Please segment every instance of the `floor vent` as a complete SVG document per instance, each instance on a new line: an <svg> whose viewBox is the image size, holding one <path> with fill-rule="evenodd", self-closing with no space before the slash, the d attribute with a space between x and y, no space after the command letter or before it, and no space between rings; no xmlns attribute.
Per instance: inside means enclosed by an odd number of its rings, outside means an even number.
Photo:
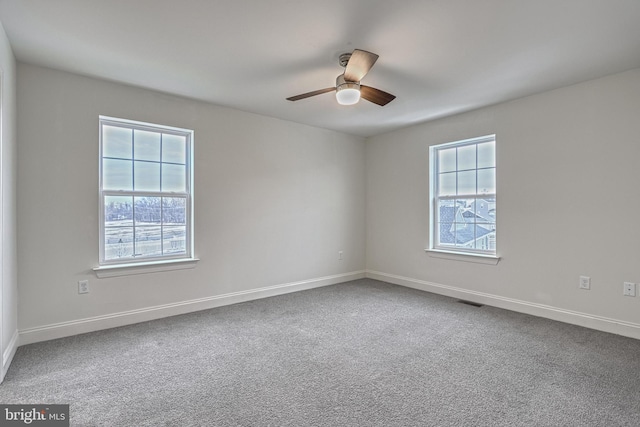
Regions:
<svg viewBox="0 0 640 427"><path fill-rule="evenodd" d="M483 304L473 302L469 301L462 300L458 300L458 302L464 304L476 307L483 307Z"/></svg>

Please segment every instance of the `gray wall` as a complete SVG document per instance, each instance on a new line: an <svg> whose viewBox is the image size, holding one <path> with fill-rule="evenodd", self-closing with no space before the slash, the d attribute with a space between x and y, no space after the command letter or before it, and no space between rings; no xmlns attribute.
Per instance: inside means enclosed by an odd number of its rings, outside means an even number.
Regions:
<svg viewBox="0 0 640 427"><path fill-rule="evenodd" d="M1 107L0 170L0 222L1 228L0 261L1 265L0 284L0 302L1 306L0 321L0 356L2 357L0 369L0 381L3 379L18 345L18 311L16 225L16 147L17 142L16 131L16 63L10 46L2 25L0 23L0 66L1 84L0 91L2 103Z"/></svg>
<svg viewBox="0 0 640 427"><path fill-rule="evenodd" d="M640 156L638 112L640 108L640 69L623 73L404 129L365 140L359 138L140 89L25 64L18 65L18 150L19 324L21 344L278 293L347 280L365 274L388 281L640 338L640 298L622 297L622 281L639 282L640 230L633 217L640 210L635 165ZM100 279L91 272L98 258L98 154L97 131L99 114L195 129L196 256L202 259L194 269ZM503 259L495 266L430 257L424 250L428 242L428 146L491 133L497 133L498 189L498 253ZM579 275L592 276L592 291L578 290ZM90 294L77 295L77 280L90 279ZM344 251L344 260L338 260L337 251Z"/></svg>
<svg viewBox="0 0 640 427"><path fill-rule="evenodd" d="M640 226L637 219L640 208L638 162L640 158L640 69L626 72L415 126L372 138L367 143L367 269L369 275L396 283L597 328L640 338L640 299L622 296L623 281L640 282ZM493 133L497 134L497 246L502 260L495 266L431 257L424 251L429 241L429 146ZM579 275L591 276L591 291L578 289Z"/></svg>
<svg viewBox="0 0 640 427"><path fill-rule="evenodd" d="M336 282L364 276L365 246L365 144L364 139L136 88L21 63L18 67L19 193L18 213L20 306L19 323L22 344L35 341L218 305L258 296ZM98 262L98 115L109 116L195 129L195 254L200 260L194 269L97 279L92 270ZM90 294L77 294L77 280L89 279ZM263 288L282 285L280 290L266 292ZM338 251L344 251L344 260L338 260Z"/></svg>

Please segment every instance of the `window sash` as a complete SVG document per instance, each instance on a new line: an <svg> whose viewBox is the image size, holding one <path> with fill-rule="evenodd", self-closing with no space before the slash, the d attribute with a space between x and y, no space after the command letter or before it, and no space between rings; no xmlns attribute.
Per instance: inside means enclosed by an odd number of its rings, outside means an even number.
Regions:
<svg viewBox="0 0 640 427"><path fill-rule="evenodd" d="M433 216L433 223L432 230L434 237L432 249L468 253L495 254L496 250L489 247L487 249L469 248L457 244L457 239L451 244L442 243L441 234L440 201L472 200L476 203L481 200L490 199L496 200L496 193L485 193L477 195L442 196L433 198L433 204L432 208ZM474 227L473 236L474 234L474 246L478 240L486 237L487 241L493 239L495 244L496 229L495 222L468 222L457 220L455 217L451 223L446 223L456 227L456 231L458 225L463 226L470 226ZM481 236L477 236L477 227L481 227L485 228L489 227L493 223L493 232Z"/></svg>
<svg viewBox="0 0 640 427"><path fill-rule="evenodd" d="M158 261L184 259L189 259L193 257L193 175L192 171L193 157L192 151L193 137L193 130L183 129L100 116L99 127L99 206L99 246L99 265L133 264L148 261ZM105 190L103 184L104 172L103 161L112 157L104 156L103 127L104 125L133 130L140 130L183 137L185 138L185 191L150 191L109 189ZM132 255L107 259L107 233L116 230L119 226L109 226L105 216L106 201L108 197L131 197L132 201L131 223L120 227L131 236ZM141 225L135 215L135 199L144 197L159 198L160 221L152 224ZM143 227L154 232L150 234L157 241L157 234L153 234L159 229L160 242L150 242L160 246L160 254L136 255L136 246L138 242L136 231L141 231ZM184 199L184 224L165 223L165 212L164 198ZM165 249L167 230L178 231L177 238L180 228L184 228L184 251L180 250L182 245L179 239L169 242L172 246L176 242L177 254ZM174 162L165 162L161 159L158 163L170 165ZM132 157L129 161L137 161Z"/></svg>

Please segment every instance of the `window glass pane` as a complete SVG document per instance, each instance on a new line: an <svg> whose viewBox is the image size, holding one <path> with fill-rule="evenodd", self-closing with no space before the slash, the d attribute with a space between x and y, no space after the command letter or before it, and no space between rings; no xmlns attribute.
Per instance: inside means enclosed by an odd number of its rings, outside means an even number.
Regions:
<svg viewBox="0 0 640 427"><path fill-rule="evenodd" d="M161 226L155 226L153 227L136 227L135 232L135 244L136 256L157 256L162 255Z"/></svg>
<svg viewBox="0 0 640 427"><path fill-rule="evenodd" d="M488 214L488 202L483 199L478 199L473 202L469 211L473 212L474 218L474 222L479 223L487 223L491 221Z"/></svg>
<svg viewBox="0 0 640 427"><path fill-rule="evenodd" d="M147 162L135 161L134 168L134 175L135 191L160 191L160 164Z"/></svg>
<svg viewBox="0 0 640 427"><path fill-rule="evenodd" d="M489 205L488 215L489 217L491 222L495 223L496 221L496 204L495 199L490 199L489 201L488 199Z"/></svg>
<svg viewBox="0 0 640 427"><path fill-rule="evenodd" d="M137 160L141 160L160 161L160 133L138 130L134 130L134 158Z"/></svg>
<svg viewBox="0 0 640 427"><path fill-rule="evenodd" d="M133 197L129 196L105 196L104 207L105 211L104 214L105 224L107 227L120 226L133 226Z"/></svg>
<svg viewBox="0 0 640 427"><path fill-rule="evenodd" d="M484 169L478 170L478 194L496 193L496 189L495 168L491 168L489 169Z"/></svg>
<svg viewBox="0 0 640 427"><path fill-rule="evenodd" d="M438 164L439 172L450 172L456 170L456 147L447 149L438 150Z"/></svg>
<svg viewBox="0 0 640 427"><path fill-rule="evenodd" d="M478 241L477 237L474 233L475 226L470 225L469 227L468 225L469 233L469 237L468 241L464 244L464 246L460 245L466 249L481 249L478 245Z"/></svg>
<svg viewBox="0 0 640 427"><path fill-rule="evenodd" d="M454 244L454 237L453 232L455 229L454 224L457 208L454 200L438 200L438 234L439 244Z"/></svg>
<svg viewBox="0 0 640 427"><path fill-rule="evenodd" d="M162 203L163 207L163 213L164 223L168 225L182 225L186 224L186 219L187 215L186 208L186 198L170 197L163 197Z"/></svg>
<svg viewBox="0 0 640 427"><path fill-rule="evenodd" d="M457 223L461 223L463 222L462 215L462 208L464 205L464 201L460 200L452 200L453 204L452 205L452 221Z"/></svg>
<svg viewBox="0 0 640 427"><path fill-rule="evenodd" d="M105 229L105 260L115 260L121 258L129 258L133 256L133 227L110 227Z"/></svg>
<svg viewBox="0 0 640 427"><path fill-rule="evenodd" d="M457 148L457 157L458 155L457 164L457 170L476 169L476 145L472 144Z"/></svg>
<svg viewBox="0 0 640 427"><path fill-rule="evenodd" d="M495 167L495 140L490 142L482 143L477 145L478 168Z"/></svg>
<svg viewBox="0 0 640 427"><path fill-rule="evenodd" d="M459 223L454 224L456 228L455 237L456 235L455 241L456 247L468 249L475 249L475 245L474 224Z"/></svg>
<svg viewBox="0 0 640 427"><path fill-rule="evenodd" d="M488 235L487 234L488 242L488 250L495 252L496 250L496 244L497 240L495 228L494 226L493 231L493 232Z"/></svg>
<svg viewBox="0 0 640 427"><path fill-rule="evenodd" d="M485 224L479 223L475 225L476 229L476 235L479 237L486 235L493 234L495 231L495 224L489 223Z"/></svg>
<svg viewBox="0 0 640 427"><path fill-rule="evenodd" d="M132 165L132 161L126 160L103 159L103 189L108 190L116 190L131 191L133 188Z"/></svg>
<svg viewBox="0 0 640 427"><path fill-rule="evenodd" d="M457 176L458 176L458 194L476 194L476 170L470 171L458 172Z"/></svg>
<svg viewBox="0 0 640 427"><path fill-rule="evenodd" d="M162 134L162 161L173 163L186 164L186 137L168 134Z"/></svg>
<svg viewBox="0 0 640 427"><path fill-rule="evenodd" d="M456 175L455 171L450 173L444 173L439 175L438 190L438 194L441 196L452 195L456 195Z"/></svg>
<svg viewBox="0 0 640 427"><path fill-rule="evenodd" d="M495 250L495 228L482 225L476 225L476 244L475 242L476 249L487 250Z"/></svg>
<svg viewBox="0 0 640 427"><path fill-rule="evenodd" d="M187 192L186 183L186 165L177 165L162 163L162 191L169 192Z"/></svg>
<svg viewBox="0 0 640 427"><path fill-rule="evenodd" d="M134 197L135 209L135 216L134 214L135 225L138 226L161 224L162 218L162 214L160 202L161 198L159 197Z"/></svg>
<svg viewBox="0 0 640 427"><path fill-rule="evenodd" d="M439 223L439 245L455 245L455 238L454 234L455 228L453 223L443 222L445 223Z"/></svg>
<svg viewBox="0 0 640 427"><path fill-rule="evenodd" d="M463 224L473 224L476 220L476 215L474 209L475 203L475 199L460 199L456 201L458 208L457 214L456 221Z"/></svg>
<svg viewBox="0 0 640 427"><path fill-rule="evenodd" d="M103 134L102 137L102 148L104 157L110 157L126 159L132 159L132 130L130 129L104 125L102 129Z"/></svg>
<svg viewBox="0 0 640 427"><path fill-rule="evenodd" d="M439 222L453 222L455 219L456 207L455 200L447 199L442 200L438 200L439 218Z"/></svg>
<svg viewBox="0 0 640 427"><path fill-rule="evenodd" d="M164 254L173 255L178 254L182 254L186 253L186 226L164 226L163 246L163 250Z"/></svg>

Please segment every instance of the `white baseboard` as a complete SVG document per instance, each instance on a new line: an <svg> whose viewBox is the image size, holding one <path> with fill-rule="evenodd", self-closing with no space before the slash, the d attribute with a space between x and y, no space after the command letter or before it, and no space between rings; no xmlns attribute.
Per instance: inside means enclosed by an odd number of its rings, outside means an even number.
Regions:
<svg viewBox="0 0 640 427"><path fill-rule="evenodd" d="M640 324L573 311L551 306L524 301L465 289L401 276L370 270L366 270L366 277L403 286L460 299L545 318L633 338L640 339Z"/></svg>
<svg viewBox="0 0 640 427"><path fill-rule="evenodd" d="M356 271L347 273L249 290L236 292L169 304L122 312L47 325L20 330L20 345L28 344L122 326L223 306L299 291L365 278L365 271Z"/></svg>
<svg viewBox="0 0 640 427"><path fill-rule="evenodd" d="M19 336L18 330L15 330L13 335L7 347L2 355L2 364L0 374L0 383L3 381L15 354L18 346Z"/></svg>

